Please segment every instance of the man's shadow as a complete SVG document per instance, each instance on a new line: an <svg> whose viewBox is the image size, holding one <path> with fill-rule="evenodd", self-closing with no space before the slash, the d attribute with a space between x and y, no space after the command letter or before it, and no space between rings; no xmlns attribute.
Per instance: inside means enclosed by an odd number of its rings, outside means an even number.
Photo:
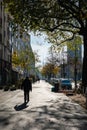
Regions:
<svg viewBox="0 0 87 130"><path fill-rule="evenodd" d="M25 103L22 103L22 104L14 106L14 108L16 111L20 111L28 107L29 106Z"/></svg>

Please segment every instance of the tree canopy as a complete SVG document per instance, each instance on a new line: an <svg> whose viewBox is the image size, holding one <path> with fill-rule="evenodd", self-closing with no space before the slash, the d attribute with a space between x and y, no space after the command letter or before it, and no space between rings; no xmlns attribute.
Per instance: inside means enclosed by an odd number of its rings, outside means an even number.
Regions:
<svg viewBox="0 0 87 130"><path fill-rule="evenodd" d="M42 75L43 75L49 79L52 77L54 77L58 74L59 70L59 67L54 64L50 62L46 63L43 67L41 71Z"/></svg>
<svg viewBox="0 0 87 130"><path fill-rule="evenodd" d="M10 1L8 0L4 0L5 3L8 3L6 7L13 17L13 18L15 22L20 24L22 27L27 28L33 29L38 30L36 29L51 31L51 32L57 29L57 31L60 30L62 34L63 31L70 33L69 32L73 34L74 33L79 32L81 35L81 31L84 30L85 25L86 27L87 11L87 1L85 0L51 0L52 1L48 0L18 0L20 1L14 0L16 1L12 0Z"/></svg>

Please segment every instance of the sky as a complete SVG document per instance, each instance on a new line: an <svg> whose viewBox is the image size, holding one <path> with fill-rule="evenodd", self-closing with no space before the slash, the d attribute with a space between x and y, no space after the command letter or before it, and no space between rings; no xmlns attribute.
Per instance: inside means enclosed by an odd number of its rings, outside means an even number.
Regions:
<svg viewBox="0 0 87 130"><path fill-rule="evenodd" d="M31 46L34 52L35 51L36 51L40 57L39 56L40 60L42 62L37 64L43 66L46 61L47 55L48 57L48 52L49 48L51 45L52 44L48 43L44 34L42 35L37 36L32 33L31 36L30 40Z"/></svg>

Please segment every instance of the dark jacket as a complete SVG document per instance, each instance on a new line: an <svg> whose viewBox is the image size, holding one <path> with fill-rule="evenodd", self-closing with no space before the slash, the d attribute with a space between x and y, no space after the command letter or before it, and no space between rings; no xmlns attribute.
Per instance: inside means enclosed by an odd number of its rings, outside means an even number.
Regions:
<svg viewBox="0 0 87 130"><path fill-rule="evenodd" d="M22 82L22 86L21 86L24 91L29 92L27 91L32 91L32 86L31 81L27 78Z"/></svg>

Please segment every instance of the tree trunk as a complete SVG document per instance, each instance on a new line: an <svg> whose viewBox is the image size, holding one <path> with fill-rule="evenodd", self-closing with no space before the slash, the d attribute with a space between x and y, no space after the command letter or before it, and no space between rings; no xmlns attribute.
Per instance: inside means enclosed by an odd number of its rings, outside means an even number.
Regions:
<svg viewBox="0 0 87 130"><path fill-rule="evenodd" d="M83 63L83 67L82 70L83 68L82 73L82 84L84 89L84 93L86 93L87 81L87 31L85 31L85 33L83 35L84 46L84 50Z"/></svg>

